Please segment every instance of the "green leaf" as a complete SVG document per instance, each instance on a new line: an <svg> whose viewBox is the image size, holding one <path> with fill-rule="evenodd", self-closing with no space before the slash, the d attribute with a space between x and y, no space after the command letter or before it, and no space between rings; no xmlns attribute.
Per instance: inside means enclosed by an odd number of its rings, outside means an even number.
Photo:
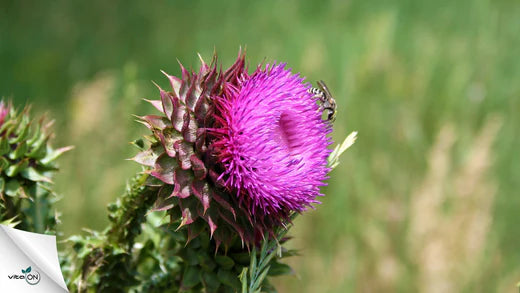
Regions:
<svg viewBox="0 0 520 293"><path fill-rule="evenodd" d="M194 266L188 266L184 272L182 282L182 286L185 288L189 288L193 287L199 283L200 281L200 275L198 269Z"/></svg>
<svg viewBox="0 0 520 293"><path fill-rule="evenodd" d="M230 270L235 264L235 262L230 257L221 255L217 255L216 257L215 255L215 260L220 267L226 270Z"/></svg>
<svg viewBox="0 0 520 293"><path fill-rule="evenodd" d="M24 271L27 273L31 272L31 266L30 266Z"/></svg>
<svg viewBox="0 0 520 293"><path fill-rule="evenodd" d="M242 293L247 293L247 289L248 281L247 277L248 269L247 267L244 267L240 275L239 274L239 278L242 284Z"/></svg>
<svg viewBox="0 0 520 293"><path fill-rule="evenodd" d="M192 266L198 265L199 264L199 260L197 251L191 248L192 247L187 247L187 248L180 252L179 255L183 258L186 263Z"/></svg>
<svg viewBox="0 0 520 293"><path fill-rule="evenodd" d="M271 266L271 267L268 273L269 276L275 276L292 274L293 272L292 268L289 265L277 262L274 262Z"/></svg>
<svg viewBox="0 0 520 293"><path fill-rule="evenodd" d="M252 281L256 274L257 263L256 254L256 247L253 247L253 249L251 253L250 270L250 278Z"/></svg>
<svg viewBox="0 0 520 293"><path fill-rule="evenodd" d="M286 257L295 256L299 256L300 254L298 250L294 249L288 250L284 249L283 251L282 249L282 258Z"/></svg>
<svg viewBox="0 0 520 293"><path fill-rule="evenodd" d="M5 186L5 194L7 194L9 196L15 196L17 193L20 187L20 182L19 184L18 180L9 180Z"/></svg>
<svg viewBox="0 0 520 293"><path fill-rule="evenodd" d="M122 247L117 244L113 244L111 252L112 255L117 255L126 254L127 252L127 250L126 249Z"/></svg>
<svg viewBox="0 0 520 293"><path fill-rule="evenodd" d="M239 264L243 266L249 266L249 265L251 261L251 256L249 252L245 251L246 252L232 253L229 254L235 262L237 264Z"/></svg>
<svg viewBox="0 0 520 293"><path fill-rule="evenodd" d="M27 139L27 144L30 146L34 144L42 134L41 131L41 121L40 123L36 123L36 128L34 128L32 136Z"/></svg>
<svg viewBox="0 0 520 293"><path fill-rule="evenodd" d="M21 124L15 133L16 135L17 136L10 140L10 143L18 143L22 141L26 140L29 134L30 124L29 118L27 115L23 115Z"/></svg>
<svg viewBox="0 0 520 293"><path fill-rule="evenodd" d="M7 138L3 137L0 140L0 155L3 155L9 152L11 149L9 144Z"/></svg>
<svg viewBox="0 0 520 293"><path fill-rule="evenodd" d="M216 267L217 266L215 262L216 261L213 261L212 257L205 253L199 252L198 255L198 259L199 263L203 270L209 272L213 271Z"/></svg>
<svg viewBox="0 0 520 293"><path fill-rule="evenodd" d="M17 124L12 119L8 119L10 120L5 121L1 127L0 128L0 133L5 133L4 137L7 139L7 138L12 131L12 129L14 128L13 125Z"/></svg>
<svg viewBox="0 0 520 293"><path fill-rule="evenodd" d="M251 288L252 290L256 290L260 291L261 287L260 287L263 281L267 275L268 271L269 273L270 266L268 266L261 274L256 280L254 283Z"/></svg>
<svg viewBox="0 0 520 293"><path fill-rule="evenodd" d="M68 147L64 147L48 152L47 154L40 162L44 165L46 165L54 161L64 153L73 149L75 147L73 146L66 146Z"/></svg>
<svg viewBox="0 0 520 293"><path fill-rule="evenodd" d="M9 153L9 158L15 160L20 158L27 152L28 148L28 147L25 141L24 141L20 143L19 143L14 151Z"/></svg>
<svg viewBox="0 0 520 293"><path fill-rule="evenodd" d="M22 139L19 134L22 134L27 127L28 123L28 117L24 114L26 113L20 113L20 115L16 118L15 122L15 126L11 130L10 128L10 133L5 137L9 137L9 142L10 144L14 144L20 142Z"/></svg>
<svg viewBox="0 0 520 293"><path fill-rule="evenodd" d="M44 135L42 134L38 140L32 145L30 151L27 155L27 156L31 158L35 158L39 159L44 157L46 153L47 149L46 148L46 143L49 137L48 135Z"/></svg>
<svg viewBox="0 0 520 293"><path fill-rule="evenodd" d="M261 271L269 264L271 260L274 256L276 254L276 250L274 249L272 250L266 258L260 261L258 270Z"/></svg>
<svg viewBox="0 0 520 293"><path fill-rule="evenodd" d="M220 285L221 284L216 273L212 272L204 272L202 278L203 283L206 288L206 292L216 292Z"/></svg>
<svg viewBox="0 0 520 293"><path fill-rule="evenodd" d="M11 165L5 172L7 176L12 177L16 175L21 171L27 167L29 163L29 160L26 158L17 163L16 165Z"/></svg>
<svg viewBox="0 0 520 293"><path fill-rule="evenodd" d="M17 217L17 216L14 217L0 222L0 224L13 228L15 228L19 223L20 225L21 221L15 221Z"/></svg>
<svg viewBox="0 0 520 293"><path fill-rule="evenodd" d="M37 182L40 181L51 183L53 182L47 177L42 174L32 167L31 167L23 169L20 173L22 175L21 176L29 180Z"/></svg>
<svg viewBox="0 0 520 293"><path fill-rule="evenodd" d="M2 194L4 190L5 184L5 179L2 177L0 177L0 194ZM1 199L1 195L0 197Z"/></svg>
<svg viewBox="0 0 520 293"><path fill-rule="evenodd" d="M241 285L239 279L233 272L220 268L217 274L219 280L224 284L230 286L234 288L241 288Z"/></svg>
<svg viewBox="0 0 520 293"><path fill-rule="evenodd" d="M267 250L268 240L264 240L262 244L260 256L260 260L263 260L265 257L267 253Z"/></svg>
<svg viewBox="0 0 520 293"><path fill-rule="evenodd" d="M4 157L0 157L0 171L5 169L10 166L10 164L9 160Z"/></svg>

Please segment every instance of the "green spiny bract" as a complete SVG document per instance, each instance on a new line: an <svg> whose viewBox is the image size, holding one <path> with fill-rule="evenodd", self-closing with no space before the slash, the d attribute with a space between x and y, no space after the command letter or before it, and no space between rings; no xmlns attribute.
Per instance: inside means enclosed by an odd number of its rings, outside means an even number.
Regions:
<svg viewBox="0 0 520 293"><path fill-rule="evenodd" d="M146 172L152 175L149 185L160 187L155 210L167 210L170 215L172 224L178 218L182 219L177 229L183 228L187 229L187 243L204 231L208 231L211 238L215 240L217 250L222 242L227 250L236 238L247 245L260 242L266 230L261 224L255 225L249 212L239 204L235 195L225 188L220 177L222 173L221 167L217 163L215 151L213 147L211 130L215 123L215 106L212 98L221 94L225 83L237 86L247 74L244 54L239 54L237 61L225 72L217 71L216 56L209 67L201 58L202 65L198 73L188 71L181 65L182 79L164 73L170 81L172 91L167 92L159 87L161 100L148 101L163 115L150 115L139 117L139 121L152 131L152 136L146 137L147 144L140 141L137 145L146 145L143 151L137 154L133 160L149 168Z"/></svg>
<svg viewBox="0 0 520 293"><path fill-rule="evenodd" d="M55 149L48 143L52 136L50 129L52 122L46 122L43 118L37 121L32 120L29 114L30 107L26 107L21 111L17 111L11 104L0 101L0 223L9 224L24 230L42 233L54 233L58 215L51 208L57 198L51 189L51 175L58 170L55 160L62 154L70 149L70 147Z"/></svg>

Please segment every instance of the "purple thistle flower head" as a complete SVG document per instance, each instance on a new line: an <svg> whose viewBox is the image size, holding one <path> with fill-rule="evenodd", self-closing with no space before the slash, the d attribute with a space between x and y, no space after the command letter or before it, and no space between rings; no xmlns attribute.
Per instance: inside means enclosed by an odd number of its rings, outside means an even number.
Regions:
<svg viewBox="0 0 520 293"><path fill-rule="evenodd" d="M273 236L277 227L284 225L293 213L303 211L317 202L316 197L321 195L319 189L327 178L331 126L328 121L324 121L315 97L307 91L311 85L303 82L303 78L287 69L283 63L258 67L252 74L248 73L244 52L239 52L238 58L232 66L225 71L217 70L217 57L208 66L203 60L199 72L189 71L181 66L182 77L167 75L172 87L170 92L160 88L160 100L149 101L162 115L147 115L139 118L154 134L145 138L149 145L132 159L148 168L147 172L158 181L149 180L148 185L159 188L155 210L168 210L173 221L178 221L178 229L185 227L188 231L188 242L205 230L214 239L217 249L222 242L228 248L237 236L247 245L257 244L267 236Z"/></svg>
<svg viewBox="0 0 520 293"><path fill-rule="evenodd" d="M218 147L218 157L225 170L221 176L225 181L225 185L237 194L240 203L244 205L253 217L262 222L267 218L275 222L280 222L288 218L292 211L300 212L317 202L316 197L321 195L319 189L327 178L327 158L330 153L328 146L332 143L328 135L332 131L329 123L321 119L321 113L314 97L308 90L311 86L301 77L285 68L285 63L275 64L258 69L238 86L228 84L224 86L223 95L215 100L219 111L216 116L221 125L218 130L219 140L213 144Z"/></svg>

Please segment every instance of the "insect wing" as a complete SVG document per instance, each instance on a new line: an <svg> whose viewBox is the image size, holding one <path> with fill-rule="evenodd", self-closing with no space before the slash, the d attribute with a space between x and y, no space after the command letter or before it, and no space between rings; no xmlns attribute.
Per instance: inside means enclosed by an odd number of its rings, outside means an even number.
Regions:
<svg viewBox="0 0 520 293"><path fill-rule="evenodd" d="M325 83L325 82L321 80L317 82L318 85L320 89L325 95L326 97L331 98L332 96L332 95L328 89L328 88Z"/></svg>

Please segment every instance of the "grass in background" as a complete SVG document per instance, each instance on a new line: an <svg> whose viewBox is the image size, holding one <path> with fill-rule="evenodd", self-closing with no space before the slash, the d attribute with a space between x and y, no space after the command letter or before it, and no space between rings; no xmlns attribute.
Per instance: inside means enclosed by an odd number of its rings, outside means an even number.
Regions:
<svg viewBox="0 0 520 293"><path fill-rule="evenodd" d="M520 48L520 5L515 1L355 1L291 1L230 1L223 7L213 1L91 1L83 4L66 1L36 2L4 1L0 7L0 86L4 96L12 96L16 104L33 103L41 111L48 110L57 121L58 145L74 144L77 148L61 160L62 172L57 177L56 187L64 198L60 204L65 235L75 233L83 227L98 228L105 225L105 205L123 191L124 181L139 168L124 159L133 156L134 150L126 143L146 132L130 116L154 111L139 99L158 95L150 79L165 87L169 85L158 69L178 75L177 58L187 66L198 67L196 52L209 59L215 47L225 65L231 64L240 45L246 45L251 66L265 59L284 61L311 81L324 79L336 96L339 112L333 137L339 141L352 130L359 130L359 138L333 173L322 205L297 220L291 246L301 249L302 256L291 259L297 277L279 279L280 292L442 292L516 292L515 284L520 280L520 212L520 152L519 120L520 106L520 62L516 48Z"/></svg>

